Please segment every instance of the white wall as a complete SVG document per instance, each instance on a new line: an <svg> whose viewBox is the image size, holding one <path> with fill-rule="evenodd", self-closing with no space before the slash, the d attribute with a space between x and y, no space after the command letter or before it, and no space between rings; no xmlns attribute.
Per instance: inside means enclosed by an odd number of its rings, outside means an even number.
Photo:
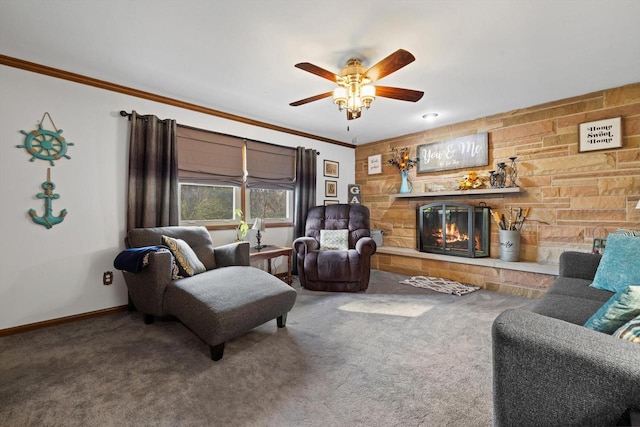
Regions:
<svg viewBox="0 0 640 427"><path fill-rule="evenodd" d="M122 250L124 237L128 138L128 121L118 115L120 110L135 110L141 114L154 114L161 118L173 118L182 124L293 147L303 146L320 150L317 204L322 204L324 197L323 159L340 161L339 201L347 201L347 185L355 182L355 162L353 149L251 126L129 96L0 65L0 329L7 328L124 305L127 301L125 285L121 273L113 270L113 259ZM34 223L26 212L33 207L40 216L44 214L44 202L35 196L41 192L49 163L42 160L28 161L31 157L24 149L15 147L25 142L20 130L30 131L36 128L45 111L49 112L57 128L63 130L62 136L76 145L69 147L67 154L72 158L57 160L51 170L51 179L60 198L53 201L53 214L58 215L63 208L69 212L64 221L50 229ZM263 243L290 245L292 233L290 229L268 229ZM233 232L214 232L213 238L216 245L233 241ZM102 286L102 273L107 270L114 271L114 285ZM43 129L52 129L50 122L45 118Z"/></svg>

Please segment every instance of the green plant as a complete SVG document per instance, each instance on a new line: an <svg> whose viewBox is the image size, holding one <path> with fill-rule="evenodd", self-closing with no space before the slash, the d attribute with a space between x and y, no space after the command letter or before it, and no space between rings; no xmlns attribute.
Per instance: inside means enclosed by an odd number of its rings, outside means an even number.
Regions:
<svg viewBox="0 0 640 427"><path fill-rule="evenodd" d="M245 222L243 218L243 214L242 210L238 208L239 209L235 209L235 214L240 220L240 221L236 229L236 236L238 241L243 240L247 233L249 228L249 225Z"/></svg>

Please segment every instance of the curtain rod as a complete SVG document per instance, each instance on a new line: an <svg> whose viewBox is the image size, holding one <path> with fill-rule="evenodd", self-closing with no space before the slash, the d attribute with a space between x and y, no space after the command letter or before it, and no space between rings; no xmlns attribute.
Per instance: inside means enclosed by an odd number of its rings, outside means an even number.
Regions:
<svg viewBox="0 0 640 427"><path fill-rule="evenodd" d="M235 138L241 138L239 139L250 140L247 138L243 138L232 135L230 135L213 131L205 130L204 131L223 135ZM131 120L132 113L128 113L124 110L121 110L119 114L123 117L127 117L129 121L130 120ZM202 129L184 125L179 125L177 126L181 126L187 128L198 130L204 130ZM252 140L253 141L272 145L279 146L278 144ZM317 155L321 155L319 151L317 151Z"/></svg>
<svg viewBox="0 0 640 427"><path fill-rule="evenodd" d="M130 122L132 115L132 113L127 113L125 110L121 110L119 114L123 117L127 117ZM148 116L150 115L144 115L138 114L137 117L142 120L144 121L148 121ZM164 121L165 119L161 120Z"/></svg>

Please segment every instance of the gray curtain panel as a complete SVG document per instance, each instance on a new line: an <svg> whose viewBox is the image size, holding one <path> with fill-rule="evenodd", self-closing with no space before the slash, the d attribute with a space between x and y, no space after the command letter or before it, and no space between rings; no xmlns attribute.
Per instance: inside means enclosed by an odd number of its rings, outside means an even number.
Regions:
<svg viewBox="0 0 640 427"><path fill-rule="evenodd" d="M134 110L130 118L129 176L128 180L127 225L128 230L139 227L153 227L178 225L179 218L177 145L176 138L176 121L168 119L162 120L152 115L139 116Z"/></svg>
<svg viewBox="0 0 640 427"><path fill-rule="evenodd" d="M305 224L308 210L316 205L316 188L317 166L317 151L313 149L306 149L303 147L297 147L296 160L295 208L294 225L294 239L305 235ZM293 262L293 274L297 274L297 263Z"/></svg>

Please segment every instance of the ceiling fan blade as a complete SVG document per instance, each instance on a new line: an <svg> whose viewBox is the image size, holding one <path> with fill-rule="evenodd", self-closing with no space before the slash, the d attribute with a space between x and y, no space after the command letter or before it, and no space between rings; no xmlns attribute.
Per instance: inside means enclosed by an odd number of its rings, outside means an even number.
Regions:
<svg viewBox="0 0 640 427"><path fill-rule="evenodd" d="M338 77L337 75L320 67L319 67L308 62L301 63L295 64L295 67L311 73L336 83Z"/></svg>
<svg viewBox="0 0 640 427"><path fill-rule="evenodd" d="M420 100L423 96L425 92L414 90L401 88L382 86L376 86L376 96L390 98L405 101L416 102Z"/></svg>
<svg viewBox="0 0 640 427"><path fill-rule="evenodd" d="M409 52L403 49L400 49L380 61L371 67L365 72L365 76L370 78L374 82L400 69L414 61L415 61L415 57Z"/></svg>
<svg viewBox="0 0 640 427"><path fill-rule="evenodd" d="M298 106L315 101L326 98L332 96L333 92L328 92L321 94L317 95L297 101L293 102L288 105L292 106Z"/></svg>

